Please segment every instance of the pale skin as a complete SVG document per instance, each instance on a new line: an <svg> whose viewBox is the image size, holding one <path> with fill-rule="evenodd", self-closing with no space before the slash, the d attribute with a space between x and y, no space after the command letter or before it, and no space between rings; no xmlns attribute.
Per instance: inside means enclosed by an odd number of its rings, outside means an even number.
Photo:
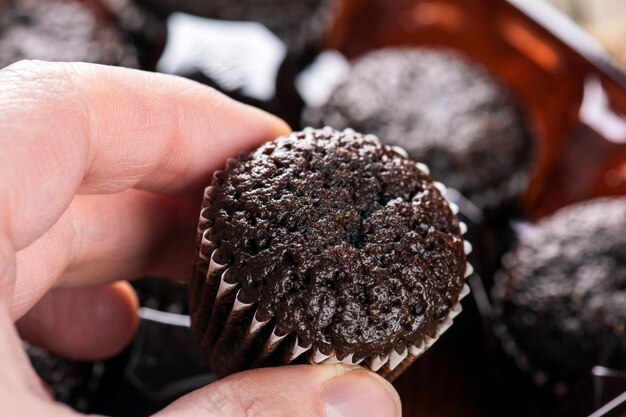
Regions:
<svg viewBox="0 0 626 417"><path fill-rule="evenodd" d="M0 365L0 415L63 417L80 415L67 407L54 402L30 366L20 344L20 336L57 354L76 359L96 359L114 356L130 342L137 326L137 298L126 281L147 274L186 279L191 274L195 228L203 186L209 182L212 171L221 168L227 158L289 131L288 125L273 116L231 100L209 88L175 77L87 64L59 64L25 61L0 70ZM249 371L234 375L183 397L156 416L209 417L400 417L400 402L391 385L373 373L337 366L295 366Z"/></svg>

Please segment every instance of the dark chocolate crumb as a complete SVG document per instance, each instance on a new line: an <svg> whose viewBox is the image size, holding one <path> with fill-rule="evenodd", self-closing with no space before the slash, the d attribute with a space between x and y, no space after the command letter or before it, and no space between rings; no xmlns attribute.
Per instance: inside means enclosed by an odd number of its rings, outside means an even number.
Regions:
<svg viewBox="0 0 626 417"><path fill-rule="evenodd" d="M213 226L211 240L217 244L219 255L230 261L229 276L242 284L238 298L244 303L255 302L263 316L273 316L280 331L291 333L324 349L334 349L340 357L353 352L363 356L386 351L399 344L419 342L428 334L432 334L457 301L463 284L465 257L458 221L428 175L418 169L415 163L380 143L375 137L330 129L318 130L309 129L265 144L240 160L219 176L212 193L212 202L207 216Z"/></svg>

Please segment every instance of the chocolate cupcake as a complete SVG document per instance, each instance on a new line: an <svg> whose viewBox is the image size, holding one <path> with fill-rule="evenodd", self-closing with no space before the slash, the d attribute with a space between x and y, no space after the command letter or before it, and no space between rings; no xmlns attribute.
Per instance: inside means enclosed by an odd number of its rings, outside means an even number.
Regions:
<svg viewBox="0 0 626 417"><path fill-rule="evenodd" d="M552 386L563 392L566 387L581 381L595 364L626 369L626 198L615 199L600 199L577 204L563 209L539 223L522 236L516 248L504 257L502 270L493 291L496 334L501 338L504 349L513 356L520 368L531 373L538 384Z"/></svg>
<svg viewBox="0 0 626 417"><path fill-rule="evenodd" d="M216 173L211 186L206 189L198 234L198 261L190 287L192 329L213 371L222 376L248 368L293 363L335 363L360 364L392 379L445 332L461 309L459 301L469 291L463 280L468 271L465 254L471 248L462 238L462 226L453 213L457 208L443 197L445 187L431 180L424 165L410 161L401 150L381 145L376 137L347 130L341 132L328 128L317 130L309 128L268 143L228 163L225 171Z"/></svg>
<svg viewBox="0 0 626 417"><path fill-rule="evenodd" d="M504 199L518 193L524 185L531 159L532 147L528 126L512 93L476 63L453 51L421 48L390 48L370 53L355 61L346 80L335 89L327 103L320 109L306 109L304 123L318 126L329 125L339 129L350 127L377 135L384 143L403 147L413 159L422 161L430 167L432 176L464 194L481 207L494 206Z"/></svg>
<svg viewBox="0 0 626 417"><path fill-rule="evenodd" d="M73 0L56 0L43 2L36 0L0 0L0 69L22 59L38 59L52 61L77 61L133 67L138 67L137 58L135 49L123 33L117 27L111 16L107 16L106 11L96 3Z"/></svg>

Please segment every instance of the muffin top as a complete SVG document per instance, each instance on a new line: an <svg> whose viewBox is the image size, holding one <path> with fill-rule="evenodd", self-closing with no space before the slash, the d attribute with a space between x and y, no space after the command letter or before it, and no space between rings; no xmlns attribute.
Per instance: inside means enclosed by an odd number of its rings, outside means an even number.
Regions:
<svg viewBox="0 0 626 417"><path fill-rule="evenodd" d="M521 239L516 249L505 257L503 275L494 292L496 311L508 334L520 350L517 354L524 367L547 372L543 379L550 378L559 382L570 381L583 375L595 365L626 366L626 198L614 199L599 199L567 207L540 223Z"/></svg>
<svg viewBox="0 0 626 417"><path fill-rule="evenodd" d="M322 126L327 125L341 129L348 127L373 133L384 143L404 147L412 158L428 165L434 178L460 191L475 200L488 190L499 190L511 182L518 173L524 174L531 158L531 143L526 123L511 93L484 69L456 52L440 49L414 48L390 48L369 53L355 62L346 80L334 91L326 105L321 109L308 111L304 122ZM481 206L487 202L476 201Z"/></svg>
<svg viewBox="0 0 626 417"><path fill-rule="evenodd" d="M74 0L53 0L49 1L29 0L0 0L0 69L22 59L36 59L68 62L77 61L134 67L138 66L136 51L125 36L115 25L113 21L105 16L103 10L97 10L93 4Z"/></svg>
<svg viewBox="0 0 626 417"><path fill-rule="evenodd" d="M422 341L426 335L433 335L459 298L466 265L463 242L458 221L431 178L412 161L380 143L374 136L326 128L322 130L307 129L269 142L231 164L227 170L217 175L210 196L212 203L203 213L212 226L211 240L217 245L216 255L221 263L230 263L225 278L229 283L241 283L239 301L257 304L257 320L274 318L279 332L296 334L301 341L314 343L322 351L335 351L340 359L353 352L356 358Z"/></svg>

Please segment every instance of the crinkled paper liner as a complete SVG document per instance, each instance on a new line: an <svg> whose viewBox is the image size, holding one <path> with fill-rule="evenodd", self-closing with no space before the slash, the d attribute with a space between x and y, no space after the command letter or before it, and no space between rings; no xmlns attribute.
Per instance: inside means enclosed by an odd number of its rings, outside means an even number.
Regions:
<svg viewBox="0 0 626 417"><path fill-rule="evenodd" d="M202 351L208 353L207 359L214 371L222 376L241 370L263 366L282 365L293 363L330 364L340 363L352 366L360 365L371 370L392 381L439 339L444 332L452 326L454 318L462 311L460 301L470 293L469 286L464 283L458 299L446 318L442 320L433 335L427 335L416 343L394 348L389 351L364 357L355 357L354 353L340 357L333 351L324 351L311 342L302 341L295 334L281 333L272 317L260 317L255 303L245 303L239 300L240 284L229 277L229 264L220 263L217 245L211 241L212 225L206 216L212 200L213 187L218 184L218 172L213 175L212 185L206 188L198 229L197 251L198 255L193 279L190 285L190 310L192 314L192 330L200 344ZM445 198L446 189L443 184L435 181L435 185ZM469 242L464 241L464 251L468 255L473 248ZM466 263L465 279L473 273L473 267ZM408 156L402 148L388 146L402 156ZM417 168L429 174L428 166L416 162ZM447 203L454 214L458 214L458 206L451 202ZM461 222L460 227L463 234L467 231L467 226ZM344 133L352 133L352 129L346 129ZM235 161L229 160L227 167Z"/></svg>

